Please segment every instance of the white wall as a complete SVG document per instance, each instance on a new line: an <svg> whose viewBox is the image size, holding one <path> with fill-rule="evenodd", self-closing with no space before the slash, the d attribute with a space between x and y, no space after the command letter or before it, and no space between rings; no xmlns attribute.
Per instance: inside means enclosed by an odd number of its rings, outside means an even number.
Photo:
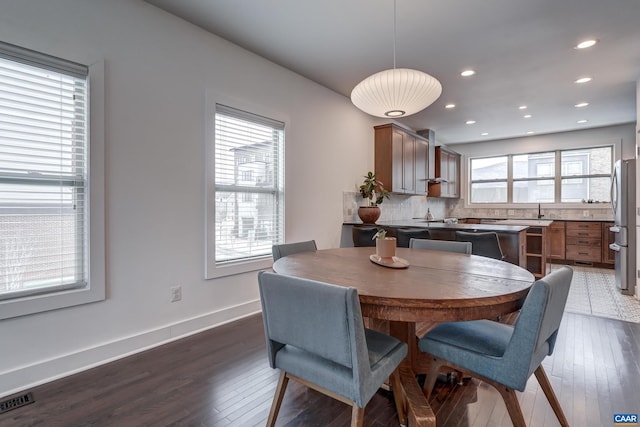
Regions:
<svg viewBox="0 0 640 427"><path fill-rule="evenodd" d="M316 239L319 248L338 247L342 220L342 190L353 188L373 165L373 119L357 110L346 98L138 0L2 0L0 17L0 40L79 62L105 61L105 120L107 301L0 321L0 396L56 377L259 310L255 273L207 281L203 279L205 91L212 91L286 116L290 125L286 132L286 240ZM169 304L169 287L178 284L183 286L183 301Z"/></svg>

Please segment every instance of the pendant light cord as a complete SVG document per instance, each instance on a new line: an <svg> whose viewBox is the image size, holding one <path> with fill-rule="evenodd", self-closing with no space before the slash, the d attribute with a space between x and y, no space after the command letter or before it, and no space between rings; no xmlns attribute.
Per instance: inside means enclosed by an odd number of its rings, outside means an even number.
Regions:
<svg viewBox="0 0 640 427"><path fill-rule="evenodd" d="M394 18L394 23L393 44L393 68L396 69L396 36L397 28L396 30L397 25L396 10L396 0L394 0L394 14L393 12Z"/></svg>

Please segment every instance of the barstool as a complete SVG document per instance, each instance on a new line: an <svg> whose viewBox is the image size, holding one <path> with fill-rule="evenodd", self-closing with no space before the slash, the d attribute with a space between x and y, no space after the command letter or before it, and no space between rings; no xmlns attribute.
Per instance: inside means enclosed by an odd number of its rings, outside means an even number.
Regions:
<svg viewBox="0 0 640 427"><path fill-rule="evenodd" d="M406 229L398 229L396 233L397 233L397 247L409 248L409 243L412 238L421 239L429 239L430 235L428 230L420 228L408 228Z"/></svg>
<svg viewBox="0 0 640 427"><path fill-rule="evenodd" d="M353 226L352 233L354 247L375 247L376 245L375 240L373 240L373 236L378 232L378 228L369 226Z"/></svg>
<svg viewBox="0 0 640 427"><path fill-rule="evenodd" d="M505 256L501 249L497 233L493 232L472 232L456 231L456 241L471 242L472 244L472 254L488 257L500 260L504 260Z"/></svg>

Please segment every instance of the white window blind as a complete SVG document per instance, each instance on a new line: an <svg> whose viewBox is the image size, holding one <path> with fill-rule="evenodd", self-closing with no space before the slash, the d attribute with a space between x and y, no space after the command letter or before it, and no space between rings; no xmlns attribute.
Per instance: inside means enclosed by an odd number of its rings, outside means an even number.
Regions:
<svg viewBox="0 0 640 427"><path fill-rule="evenodd" d="M87 286L87 272L88 130L88 68L84 66L0 42L0 300Z"/></svg>
<svg viewBox="0 0 640 427"><path fill-rule="evenodd" d="M271 256L272 245L283 243L283 167L284 123L222 105L216 103L215 122L215 232L215 264L224 264Z"/></svg>

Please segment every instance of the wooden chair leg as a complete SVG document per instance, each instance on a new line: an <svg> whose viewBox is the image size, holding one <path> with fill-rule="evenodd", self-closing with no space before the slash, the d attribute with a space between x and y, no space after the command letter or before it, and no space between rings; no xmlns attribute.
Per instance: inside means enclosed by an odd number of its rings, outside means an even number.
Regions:
<svg viewBox="0 0 640 427"><path fill-rule="evenodd" d="M272 404L267 422L267 427L271 427L275 426L275 423L284 395L289 379L285 371L281 371L281 372L277 386Z"/></svg>
<svg viewBox="0 0 640 427"><path fill-rule="evenodd" d="M497 383L492 383L493 386L499 391L502 396L504 400L509 414L514 427L526 427L526 425L522 411L515 392L513 389L504 386Z"/></svg>
<svg viewBox="0 0 640 427"><path fill-rule="evenodd" d="M352 408L352 414L351 427L363 427L364 423L364 413L365 409L363 408L358 407L354 401Z"/></svg>
<svg viewBox="0 0 640 427"><path fill-rule="evenodd" d="M548 378L541 364L534 372L537 379L554 412L560 423L562 427L568 427L569 424L562 409Z"/></svg>
<svg viewBox="0 0 640 427"><path fill-rule="evenodd" d="M423 392L428 400L434 387L440 370L445 364L443 360L434 357L431 362L430 369L426 377L425 382L423 386Z"/></svg>
<svg viewBox="0 0 640 427"><path fill-rule="evenodd" d="M392 390L397 412L400 425L407 426L407 419L405 407L406 407L406 403L404 399L404 395L398 369L396 369L392 374L391 378Z"/></svg>

